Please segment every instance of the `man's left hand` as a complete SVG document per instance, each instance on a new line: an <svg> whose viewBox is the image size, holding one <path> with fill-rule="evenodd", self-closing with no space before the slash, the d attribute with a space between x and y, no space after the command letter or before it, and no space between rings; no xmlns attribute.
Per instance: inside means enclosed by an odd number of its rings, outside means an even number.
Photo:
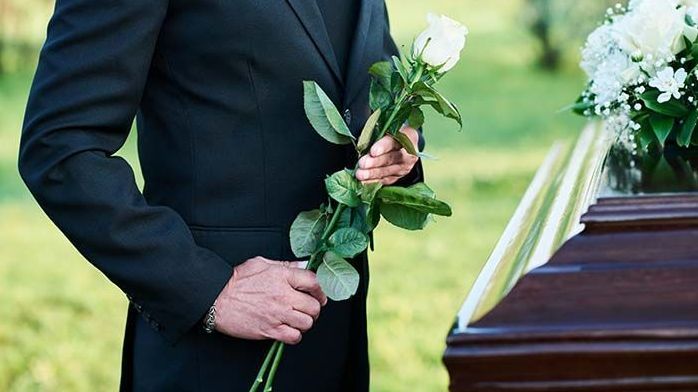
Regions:
<svg viewBox="0 0 698 392"><path fill-rule="evenodd" d="M410 154L393 138L388 134L374 144L368 154L362 157L359 161L359 168L356 172L356 178L364 183L380 182L384 185L392 185L400 179L410 173L417 162L419 158ZM404 126L401 130L412 142L416 150L419 137L417 130L410 127Z"/></svg>

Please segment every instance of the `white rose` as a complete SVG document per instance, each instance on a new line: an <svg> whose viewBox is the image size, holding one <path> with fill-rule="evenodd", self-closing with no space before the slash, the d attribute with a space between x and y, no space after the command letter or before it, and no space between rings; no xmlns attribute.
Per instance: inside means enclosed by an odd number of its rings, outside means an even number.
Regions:
<svg viewBox="0 0 698 392"><path fill-rule="evenodd" d="M417 37L413 46L413 53L415 57L420 57L427 64L433 67L443 66L438 71L442 73L446 72L453 68L460 59L460 54L465 45L468 30L465 26L454 20L442 15L429 14L427 17L429 24L428 28Z"/></svg>
<svg viewBox="0 0 698 392"><path fill-rule="evenodd" d="M647 62L654 62L672 57L683 49L684 45L682 37L686 26L685 19L685 7L678 8L673 2L664 0L643 0L633 4L633 8L626 14L618 17L614 20L613 27L614 37L621 48L632 56L642 56Z"/></svg>

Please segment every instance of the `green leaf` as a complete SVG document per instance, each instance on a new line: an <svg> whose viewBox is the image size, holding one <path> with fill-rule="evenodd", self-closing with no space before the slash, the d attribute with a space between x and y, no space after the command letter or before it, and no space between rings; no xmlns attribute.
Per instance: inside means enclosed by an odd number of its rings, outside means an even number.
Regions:
<svg viewBox="0 0 698 392"><path fill-rule="evenodd" d="M407 121L410 127L415 128L413 129L418 129L422 127L425 121L425 117L423 111L419 108L413 108L411 112Z"/></svg>
<svg viewBox="0 0 698 392"><path fill-rule="evenodd" d="M325 180L326 189L330 197L338 202L351 207L358 207L361 203L361 199L359 194L361 187L360 183L349 170L343 170L333 174Z"/></svg>
<svg viewBox="0 0 698 392"><path fill-rule="evenodd" d="M650 115L650 123L655 134L661 146L665 146L664 145L667 139L673 128L675 120L670 117L656 114Z"/></svg>
<svg viewBox="0 0 698 392"><path fill-rule="evenodd" d="M425 227L429 219L429 214L433 213L447 216L451 216L451 209L446 203L436 200L434 192L424 183L419 183L407 188L391 187L382 188L384 189L377 195L380 200L380 214L392 224L401 228L409 230L420 230Z"/></svg>
<svg viewBox="0 0 698 392"><path fill-rule="evenodd" d="M587 100L582 96L580 96L574 104L569 107L571 111L575 113L576 114L581 115L583 116L589 109L593 108L594 104L591 100Z"/></svg>
<svg viewBox="0 0 698 392"><path fill-rule="evenodd" d="M448 118L455 120L460 126L462 129L462 117L456 106L449 101L440 93L424 82L417 82L414 87L414 92L418 95L426 99L432 99L436 102L426 100L422 102L425 104L429 104L439 113Z"/></svg>
<svg viewBox="0 0 698 392"><path fill-rule="evenodd" d="M368 245L368 237L360 231L351 227L343 228L338 230L330 236L329 241L332 251L338 255L345 258L351 258L367 249Z"/></svg>
<svg viewBox="0 0 698 392"><path fill-rule="evenodd" d="M384 110L392 103L392 97L389 91L378 82L372 79L370 86L369 101L369 105L371 110L375 111L379 109Z"/></svg>
<svg viewBox="0 0 698 392"><path fill-rule="evenodd" d="M449 205L436 199L432 190L425 183L419 183L408 187L400 187L396 186L384 187L377 193L377 196L383 204L392 204L401 205L421 212L444 216L451 216L452 212Z"/></svg>
<svg viewBox="0 0 698 392"><path fill-rule="evenodd" d="M311 124L318 134L326 140L335 144L349 144L354 138L339 112L330 99L317 83L310 81L304 81L304 106L306 115Z"/></svg>
<svg viewBox="0 0 698 392"><path fill-rule="evenodd" d="M391 76L391 81L390 92L391 92L393 96L398 96L402 90L406 87L406 82L405 82L397 71L394 71L392 77Z"/></svg>
<svg viewBox="0 0 698 392"><path fill-rule="evenodd" d="M657 142L656 137L648 120L647 120L643 122L642 121L640 130L636 134L639 140L641 148L646 152L651 144Z"/></svg>
<svg viewBox="0 0 698 392"><path fill-rule="evenodd" d="M677 138L677 145L684 147L689 147L691 143L696 126L698 123L698 110L691 110L691 111L684 121L679 134Z"/></svg>
<svg viewBox="0 0 698 392"><path fill-rule="evenodd" d="M327 216L318 210L301 212L294 221L290 230L290 237L291 247L295 255L300 258L309 256L316 252L320 245L321 237L328 221Z"/></svg>
<svg viewBox="0 0 698 392"><path fill-rule="evenodd" d="M405 206L394 204L386 204L380 203L380 214L389 222L394 225L403 229L412 231L421 230L425 227L428 221L429 215L428 213L421 212Z"/></svg>
<svg viewBox="0 0 698 392"><path fill-rule="evenodd" d="M388 61L384 61L373 64L369 69L369 73L384 87L389 90L391 89L391 81L394 69L392 63Z"/></svg>
<svg viewBox="0 0 698 392"><path fill-rule="evenodd" d="M396 56L392 56L392 59L396 69L399 74L405 83L409 83L409 72L400 58Z"/></svg>
<svg viewBox="0 0 698 392"><path fill-rule="evenodd" d="M373 112L366 122L358 140L357 149L360 154L367 150L370 144L373 137L374 131L377 125L382 112L379 107L375 112Z"/></svg>
<svg viewBox="0 0 698 392"><path fill-rule="evenodd" d="M355 294L358 289L360 276L354 267L340 256L328 250L323 257L323 262L319 267L317 271L317 279L324 293L331 299L335 301L341 301L346 300Z"/></svg>
<svg viewBox="0 0 698 392"><path fill-rule="evenodd" d="M643 101L646 107L657 113L672 117L678 118L686 116L688 113L688 108L680 102L674 99L664 103L660 103L656 100L661 93L657 90L652 90L642 94L640 97Z"/></svg>
<svg viewBox="0 0 698 392"><path fill-rule="evenodd" d="M392 135L392 136L409 154L417 156L416 155L418 154L413 143L409 138L407 135L400 131L399 131Z"/></svg>
<svg viewBox="0 0 698 392"><path fill-rule="evenodd" d="M371 204L373 201L378 191L382 188L382 184L379 182L372 182L374 183L361 184L360 196L363 203L366 204Z"/></svg>

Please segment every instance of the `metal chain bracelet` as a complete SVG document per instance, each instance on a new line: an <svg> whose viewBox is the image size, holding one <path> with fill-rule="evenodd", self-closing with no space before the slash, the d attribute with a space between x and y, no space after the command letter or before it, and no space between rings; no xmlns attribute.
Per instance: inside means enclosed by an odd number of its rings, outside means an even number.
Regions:
<svg viewBox="0 0 698 392"><path fill-rule="evenodd" d="M210 308L207 313L204 319L204 331L209 334L213 333L215 331L216 323L216 307L215 302Z"/></svg>

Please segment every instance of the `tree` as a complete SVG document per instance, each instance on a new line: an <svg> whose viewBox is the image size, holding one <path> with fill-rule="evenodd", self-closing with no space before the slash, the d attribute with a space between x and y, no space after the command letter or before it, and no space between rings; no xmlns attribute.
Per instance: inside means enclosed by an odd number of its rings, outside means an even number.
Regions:
<svg viewBox="0 0 698 392"><path fill-rule="evenodd" d="M597 24L601 22L604 15L604 10L616 3L618 0L583 1L573 0L526 0L526 20L532 35L539 44L538 65L545 70L554 71L558 69L567 48L576 48L580 45L584 38Z"/></svg>
<svg viewBox="0 0 698 392"><path fill-rule="evenodd" d="M53 0L0 0L0 74L29 67L33 64L40 44L44 37L46 22L52 10Z"/></svg>

